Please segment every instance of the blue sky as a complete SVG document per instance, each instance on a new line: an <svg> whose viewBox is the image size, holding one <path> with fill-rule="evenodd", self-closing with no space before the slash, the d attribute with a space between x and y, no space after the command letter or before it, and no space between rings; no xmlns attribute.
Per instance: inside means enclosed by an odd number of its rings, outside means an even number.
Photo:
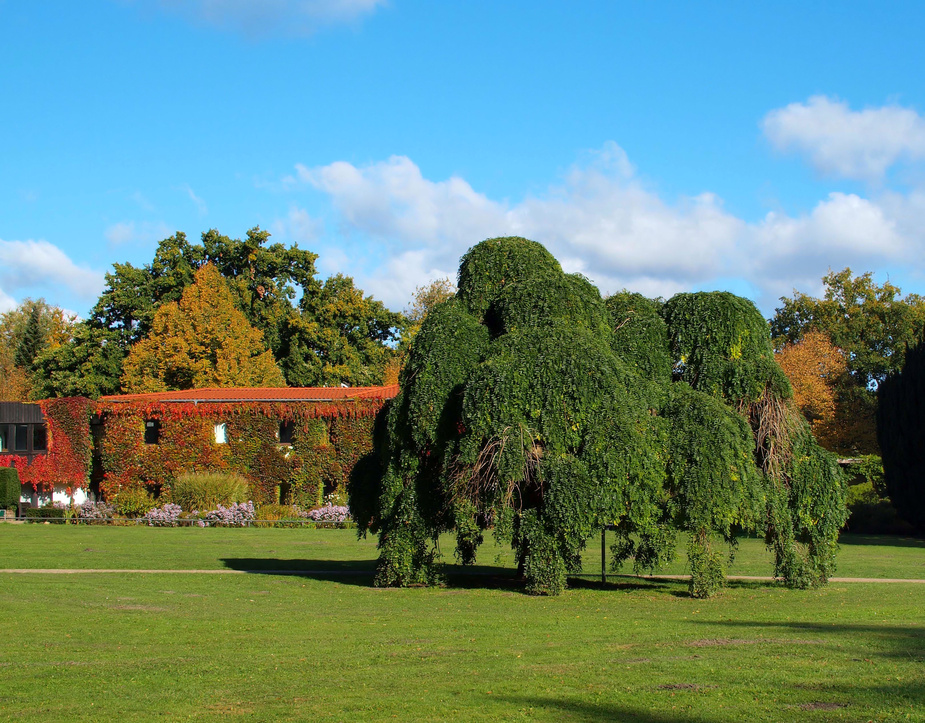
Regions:
<svg viewBox="0 0 925 723"><path fill-rule="evenodd" d="M792 288L818 294L822 274L848 266L896 282L906 291L925 292L925 59L923 3L431 2L404 0L95 0L89 2L0 0L0 311L31 295L86 315L114 262L150 262L158 240L180 229L194 239L210 227L237 237L256 224L271 231L275 240L316 251L321 275L342 272L394 309L405 307L415 286L455 272L460 254L485 237L517 233L545 243L570 271L584 272L607 293L626 287L654 296L695 289L724 288L752 297L767 315Z"/></svg>

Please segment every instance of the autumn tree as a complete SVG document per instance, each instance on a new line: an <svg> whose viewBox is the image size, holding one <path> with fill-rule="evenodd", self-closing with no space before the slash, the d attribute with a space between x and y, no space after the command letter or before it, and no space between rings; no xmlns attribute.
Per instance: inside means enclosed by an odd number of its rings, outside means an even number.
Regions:
<svg viewBox="0 0 925 723"><path fill-rule="evenodd" d="M836 422L837 401L837 385L847 370L847 363L844 353L832 344L823 332L809 331L799 342L787 344L776 355L777 361L789 379L794 391L794 401L810 424L814 435L824 447L838 452L838 438Z"/></svg>
<svg viewBox="0 0 925 723"><path fill-rule="evenodd" d="M878 286L870 272L856 276L848 268L823 276L824 292L821 299L794 290L793 298L781 297L782 305L771 320L771 331L776 350L797 342L812 330L827 335L832 344L843 351L848 371L836 381L836 416L833 447L846 454L878 453L875 430L876 388L889 375L902 369L906 345L914 345L925 327L925 298L914 293L902 297L901 289L888 281Z"/></svg>
<svg viewBox="0 0 925 723"><path fill-rule="evenodd" d="M249 325L243 313L235 306L232 295L215 266L207 263L196 272L193 284L184 291L179 301L162 304L155 315L149 335L134 345L124 361L122 381L124 391L131 393L164 391L208 387L256 386L260 387L285 386L285 380L271 353L266 347L262 332Z"/></svg>

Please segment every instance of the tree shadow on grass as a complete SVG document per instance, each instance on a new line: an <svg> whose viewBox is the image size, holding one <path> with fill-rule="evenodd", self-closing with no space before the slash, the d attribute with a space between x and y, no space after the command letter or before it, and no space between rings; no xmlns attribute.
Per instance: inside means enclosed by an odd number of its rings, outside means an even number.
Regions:
<svg viewBox="0 0 925 723"><path fill-rule="evenodd" d="M838 541L840 545L878 546L897 547L907 547L925 549L925 539L921 539L907 536L869 535L854 533L844 533L840 536Z"/></svg>
<svg viewBox="0 0 925 723"><path fill-rule="evenodd" d="M575 700L535 697L498 696L498 700L503 700L519 707L536 708L558 711L562 718L589 723L605 721L619 723L708 723L708 719L698 716L686 715L673 710L670 714L662 714L647 710L621 706L596 704Z"/></svg>
<svg viewBox="0 0 925 723"><path fill-rule="evenodd" d="M800 622L769 622L724 620L696 623L738 629L784 631L794 635L819 637L824 643L831 643L835 655L859 665L878 665L882 659L888 660L891 667L898 662L918 665L921 670L925 661L925 628L917 626ZM886 679L874 685L864 684L854 681L848 684L822 679L807 686L845 700L868 701L873 707L881 706L884 700L891 701L894 707L921 711L925 705L925 678L920 674L902 681Z"/></svg>
<svg viewBox="0 0 925 723"><path fill-rule="evenodd" d="M346 561L315 559L253 558L222 558L222 563L229 569L252 574L265 575L294 576L371 588L376 566L376 560L350 560ZM465 590L486 589L500 589L525 593L525 581L511 567L484 565L465 566L457 564L446 564L439 571L445 588ZM666 580L647 580L630 576L609 575L607 583L602 587L601 581L572 577L568 581L568 590L634 591L639 590L663 590L677 584Z"/></svg>
<svg viewBox="0 0 925 723"><path fill-rule="evenodd" d="M227 569L261 575L293 576L366 587L371 586L375 568L375 560L351 560L345 561L313 559L251 558L223 558L221 561Z"/></svg>
<svg viewBox="0 0 925 723"><path fill-rule="evenodd" d="M724 620L720 621L696 621L700 624L707 624L714 626L771 630L785 630L797 633L825 636L849 636L849 639L858 641L858 657L864 659L873 656L902 659L903 661L925 663L925 628L918 626L877 625L865 624L798 622L770 622Z"/></svg>

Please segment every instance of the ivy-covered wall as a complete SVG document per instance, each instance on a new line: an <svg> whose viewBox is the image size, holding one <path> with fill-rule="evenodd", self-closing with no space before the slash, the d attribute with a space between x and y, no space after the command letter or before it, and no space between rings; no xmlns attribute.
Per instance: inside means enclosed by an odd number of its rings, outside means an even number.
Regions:
<svg viewBox="0 0 925 723"><path fill-rule="evenodd" d="M343 488L357 461L372 450L372 426L383 401L376 399L322 403L164 403L98 402L96 410L101 419L100 454L104 477L100 485L102 494L109 497L123 490L146 489L156 494L168 490L172 481L182 472L224 470L240 472L251 481L254 502L260 504L282 501L310 507L319 504L324 493ZM145 443L145 424L154 420L160 425L157 443ZM291 425L291 444L279 443L280 423ZM216 442L215 426L225 424L225 443Z"/></svg>
<svg viewBox="0 0 925 723"><path fill-rule="evenodd" d="M47 452L33 458L31 464L25 456L3 455L0 459L0 466L11 466L16 468L23 484L32 486L35 491L41 493L51 493L55 487L64 487L67 493L71 494L73 490L86 488L89 477L92 455L92 442L89 423L93 404L89 399L78 397L46 400L39 403L47 424Z"/></svg>
<svg viewBox="0 0 925 723"><path fill-rule="evenodd" d="M55 487L64 487L69 495L74 489L88 489L94 448L90 422L95 413L99 418L98 453L103 475L99 491L108 498L123 490L146 489L156 494L169 489L171 482L182 472L225 470L240 472L250 480L255 503L289 502L308 507L320 504L324 492L343 489L357 461L371 451L373 422L384 401L379 398L322 403L309 402L277 403L248 402L203 404L169 403L94 402L84 398L62 398L40 402L48 430L48 451L29 462L25 456L7 455L0 456L0 466L14 466L23 482L41 493L51 493ZM145 426L147 421L159 422L159 437L156 444L145 444ZM291 424L291 444L279 444L280 422ZM216 443L214 426L225 423L225 443Z"/></svg>

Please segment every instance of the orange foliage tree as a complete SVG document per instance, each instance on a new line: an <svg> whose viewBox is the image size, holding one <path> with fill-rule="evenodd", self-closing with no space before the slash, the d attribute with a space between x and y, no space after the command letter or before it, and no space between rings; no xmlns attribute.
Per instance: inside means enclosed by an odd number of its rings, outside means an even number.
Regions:
<svg viewBox="0 0 925 723"><path fill-rule="evenodd" d="M793 388L795 402L811 425L813 433L822 446L831 449L839 447L837 426L838 408L837 382L847 371L847 363L844 352L833 344L826 334L816 331L805 333L801 341L785 345L776 355L777 361L786 374Z"/></svg>
<svg viewBox="0 0 925 723"><path fill-rule="evenodd" d="M150 334L133 346L123 365L122 386L127 393L155 392L195 388L244 386L261 387L286 386L283 375L265 344L262 332L250 326L245 316L236 306L233 297L220 274L212 264L206 264L196 272L194 283L186 288L179 302L164 303L155 314Z"/></svg>

